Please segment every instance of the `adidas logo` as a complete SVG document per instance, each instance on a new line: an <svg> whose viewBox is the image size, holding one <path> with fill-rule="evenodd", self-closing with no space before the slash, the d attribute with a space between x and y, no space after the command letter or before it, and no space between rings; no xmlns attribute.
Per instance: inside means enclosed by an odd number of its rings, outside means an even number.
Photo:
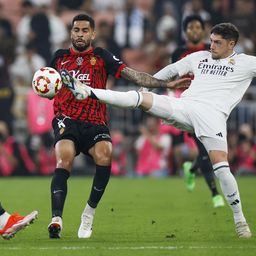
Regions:
<svg viewBox="0 0 256 256"><path fill-rule="evenodd" d="M221 133L217 133L216 136L223 137L222 133L220 132Z"/></svg>
<svg viewBox="0 0 256 256"><path fill-rule="evenodd" d="M208 59L203 59L205 60L200 60L200 62L208 62Z"/></svg>

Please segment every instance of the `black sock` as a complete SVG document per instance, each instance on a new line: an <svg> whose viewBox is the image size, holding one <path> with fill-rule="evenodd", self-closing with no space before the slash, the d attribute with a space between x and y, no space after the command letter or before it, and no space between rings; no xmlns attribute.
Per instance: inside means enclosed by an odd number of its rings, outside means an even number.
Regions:
<svg viewBox="0 0 256 256"><path fill-rule="evenodd" d="M106 187L108 183L111 171L111 166L102 166L96 165L96 172L94 178L90 195L88 202L88 203L92 208L96 208L101 198L104 193Z"/></svg>
<svg viewBox="0 0 256 256"><path fill-rule="evenodd" d="M67 193L67 181L70 175L70 173L66 170L62 168L56 168L52 179L51 188L51 195L52 213L52 217L58 216L62 217L62 214L64 206L65 200Z"/></svg>
<svg viewBox="0 0 256 256"><path fill-rule="evenodd" d="M0 216L4 214L6 212L4 208L2 206L0 202Z"/></svg>
<svg viewBox="0 0 256 256"><path fill-rule="evenodd" d="M196 172L200 166L199 165L199 159L198 158L200 157L197 157L193 162L191 166L190 171L192 173L196 173Z"/></svg>

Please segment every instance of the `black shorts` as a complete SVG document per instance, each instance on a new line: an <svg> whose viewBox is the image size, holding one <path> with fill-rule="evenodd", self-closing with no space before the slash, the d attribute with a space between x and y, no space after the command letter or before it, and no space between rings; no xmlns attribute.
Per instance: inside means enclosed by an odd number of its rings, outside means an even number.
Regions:
<svg viewBox="0 0 256 256"><path fill-rule="evenodd" d="M112 142L108 127L106 125L96 124L68 118L69 117L58 116L53 119L52 126L54 131L55 139L54 145L60 140L65 139L69 139L73 141L75 145L76 149L76 156L81 152L85 154L90 155L88 153L89 149L93 147L97 142L102 141L107 141Z"/></svg>

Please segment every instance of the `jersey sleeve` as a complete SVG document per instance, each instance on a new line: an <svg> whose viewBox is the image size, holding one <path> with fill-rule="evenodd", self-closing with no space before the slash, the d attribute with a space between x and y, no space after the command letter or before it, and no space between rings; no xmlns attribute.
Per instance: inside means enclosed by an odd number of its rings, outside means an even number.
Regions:
<svg viewBox="0 0 256 256"><path fill-rule="evenodd" d="M188 54L187 56L180 60L174 63L167 66L158 72L154 75L155 78L164 80L168 80L178 75L178 76L182 76L192 71L191 58L190 54L189 56Z"/></svg>
<svg viewBox="0 0 256 256"><path fill-rule="evenodd" d="M249 66L251 70L252 76L252 77L256 77L256 57L254 56L250 56L250 65Z"/></svg>
<svg viewBox="0 0 256 256"><path fill-rule="evenodd" d="M67 49L60 49L56 51L53 55L50 61L50 65L49 66L55 69L56 69L56 64L58 59L64 55L64 54L69 53L69 50Z"/></svg>
<svg viewBox="0 0 256 256"><path fill-rule="evenodd" d="M126 67L126 64L123 63L123 61L114 56L112 53L102 48L98 47L94 49L93 53L97 56L101 57L104 61L106 65L106 69L108 74L110 74L116 78L120 78L120 74L122 70Z"/></svg>

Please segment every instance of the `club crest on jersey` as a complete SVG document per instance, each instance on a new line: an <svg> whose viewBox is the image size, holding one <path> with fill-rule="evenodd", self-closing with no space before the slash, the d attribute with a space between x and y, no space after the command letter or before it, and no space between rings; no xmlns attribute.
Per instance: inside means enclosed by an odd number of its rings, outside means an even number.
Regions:
<svg viewBox="0 0 256 256"><path fill-rule="evenodd" d="M95 65L97 60L96 57L91 57L90 62L90 63L93 67Z"/></svg>
<svg viewBox="0 0 256 256"><path fill-rule="evenodd" d="M63 135L63 133L65 129L62 127L59 131L60 136L62 133Z"/></svg>
<svg viewBox="0 0 256 256"><path fill-rule="evenodd" d="M76 60L76 64L79 66L81 66L82 65L84 61L83 57L78 57Z"/></svg>
<svg viewBox="0 0 256 256"><path fill-rule="evenodd" d="M235 60L232 58L230 58L228 62L228 64L235 65Z"/></svg>

